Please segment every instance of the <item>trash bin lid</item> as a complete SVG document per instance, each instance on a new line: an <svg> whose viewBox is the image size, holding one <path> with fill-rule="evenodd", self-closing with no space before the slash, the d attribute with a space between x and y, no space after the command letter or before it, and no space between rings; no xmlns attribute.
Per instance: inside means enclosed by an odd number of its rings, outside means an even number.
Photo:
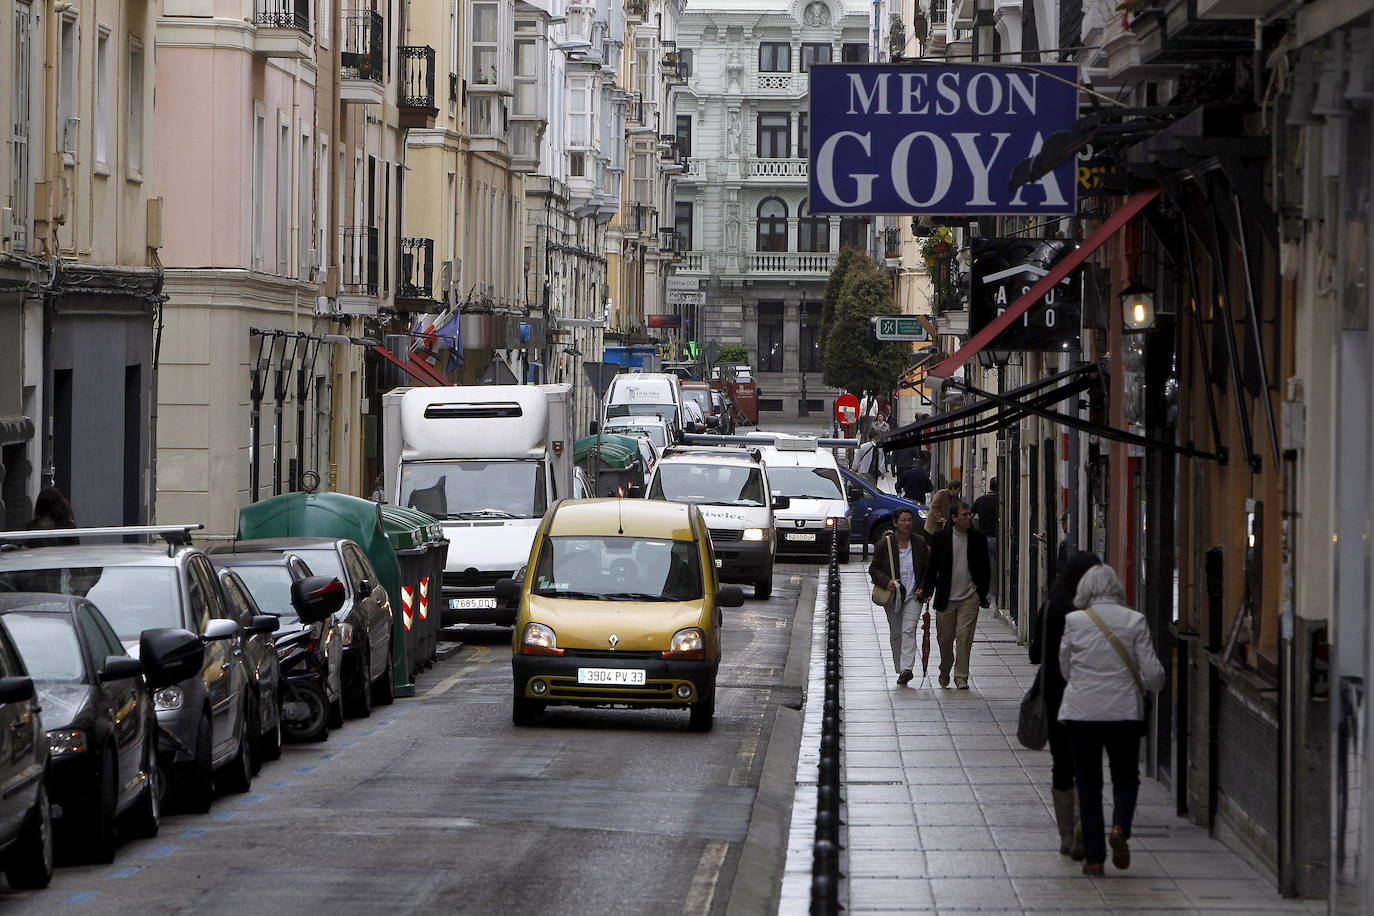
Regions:
<svg viewBox="0 0 1374 916"><path fill-rule="evenodd" d="M593 457L606 469L625 470L642 461L638 444L634 438L615 434L599 434L580 438L575 443L574 462L581 465Z"/></svg>
<svg viewBox="0 0 1374 916"><path fill-rule="evenodd" d="M386 504L382 504L381 509L382 524L386 535L396 550L413 549L446 541L440 522L432 516L414 509Z"/></svg>

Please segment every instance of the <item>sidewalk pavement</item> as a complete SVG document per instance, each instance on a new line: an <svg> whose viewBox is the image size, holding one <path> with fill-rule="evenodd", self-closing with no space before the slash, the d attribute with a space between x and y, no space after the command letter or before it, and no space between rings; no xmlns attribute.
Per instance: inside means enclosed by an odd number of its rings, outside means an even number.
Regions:
<svg viewBox="0 0 1374 916"><path fill-rule="evenodd" d="M1024 750L1015 739L1019 702L1037 672L1007 626L987 610L981 616L971 664L971 690L938 688L938 656L932 612L930 680L915 680L904 688L894 683L885 614L871 603L865 568L856 561L841 572L845 827L841 900L851 913L1052 912L1119 913L1326 912L1326 902L1285 900L1272 884L1200 827L1178 817L1164 785L1143 775L1128 872L1117 871L1108 861L1106 878L1083 877L1080 863L1059 854L1051 797L1049 752ZM825 587L818 589L806 710L780 914L808 912L824 665ZM1110 818L1111 792L1107 785L1105 814Z"/></svg>

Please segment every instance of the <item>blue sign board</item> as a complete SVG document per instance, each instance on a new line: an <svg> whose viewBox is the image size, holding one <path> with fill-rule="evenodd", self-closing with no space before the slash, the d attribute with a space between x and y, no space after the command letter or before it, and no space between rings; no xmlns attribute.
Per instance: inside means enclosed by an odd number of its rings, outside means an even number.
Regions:
<svg viewBox="0 0 1374 916"><path fill-rule="evenodd" d="M1072 64L903 63L899 64L823 63L810 67L809 209L818 214L1052 215L1073 213L1075 201L1075 162L1070 159L1039 180L1010 191L1008 184L1014 165L1037 154L1050 134L1072 128L1078 111L1077 66Z"/></svg>

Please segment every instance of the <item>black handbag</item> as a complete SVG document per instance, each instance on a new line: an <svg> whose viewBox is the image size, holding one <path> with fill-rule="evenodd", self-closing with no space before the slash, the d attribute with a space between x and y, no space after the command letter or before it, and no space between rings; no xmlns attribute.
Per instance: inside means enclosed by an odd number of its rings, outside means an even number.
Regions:
<svg viewBox="0 0 1374 916"><path fill-rule="evenodd" d="M1017 740L1024 747L1031 750L1042 750L1048 742L1049 732L1048 711L1045 704L1042 687L1044 665L1042 661L1034 681L1020 703L1017 733ZM1045 633L1048 606L1042 604L1040 625L1042 629L1042 637L1041 646L1045 645ZM1045 651L1049 650L1049 646L1045 646Z"/></svg>

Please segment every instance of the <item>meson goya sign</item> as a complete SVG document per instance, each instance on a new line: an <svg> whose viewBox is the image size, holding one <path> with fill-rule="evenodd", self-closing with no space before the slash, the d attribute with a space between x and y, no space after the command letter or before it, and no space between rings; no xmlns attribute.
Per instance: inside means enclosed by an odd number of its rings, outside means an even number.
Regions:
<svg viewBox="0 0 1374 916"><path fill-rule="evenodd" d="M1048 215L1073 213L1075 201L1075 162L1071 158L1037 181L1012 190L1008 186L1013 166L1039 152L1047 135L1073 127L1078 108L1077 67L1072 64L912 64L814 64L810 70L810 211L816 213L979 215Z"/></svg>

